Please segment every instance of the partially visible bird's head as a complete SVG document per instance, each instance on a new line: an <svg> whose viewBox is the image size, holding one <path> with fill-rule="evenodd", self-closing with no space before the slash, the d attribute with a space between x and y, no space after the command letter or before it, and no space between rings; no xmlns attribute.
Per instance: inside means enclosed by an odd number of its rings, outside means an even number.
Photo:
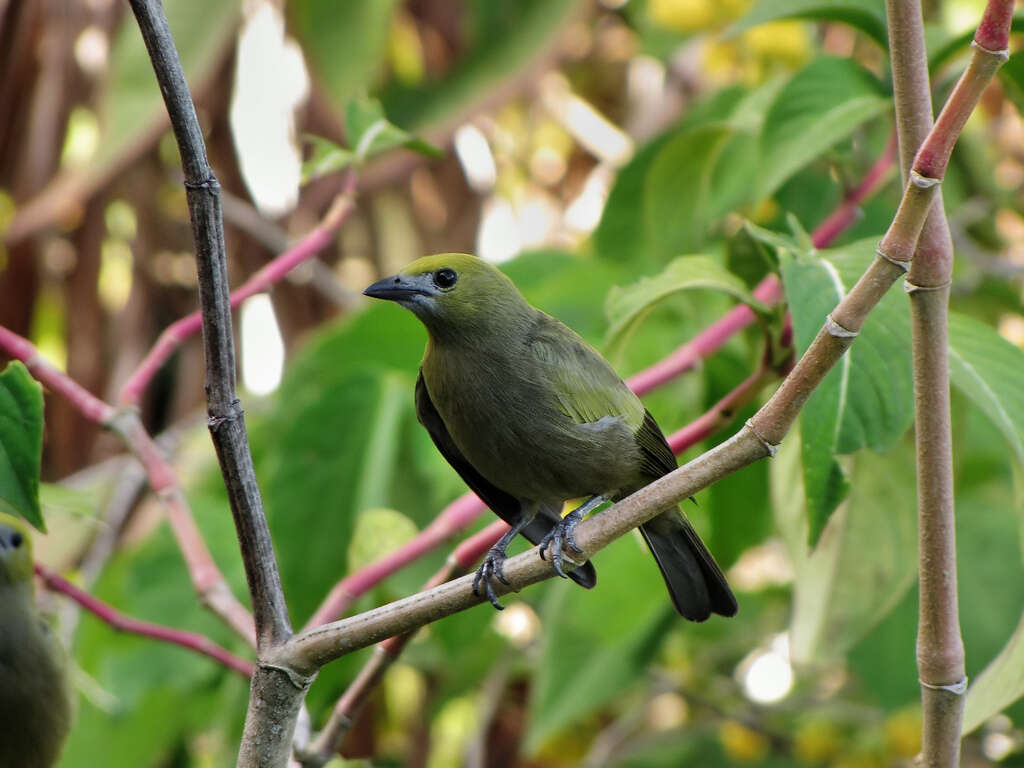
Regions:
<svg viewBox="0 0 1024 768"><path fill-rule="evenodd" d="M465 254L438 254L413 261L397 274L378 281L364 290L364 295L393 301L412 310L434 335L443 335L456 329L464 333L472 329L481 330L520 316L528 306L511 280L495 267L476 257Z"/></svg>
<svg viewBox="0 0 1024 768"><path fill-rule="evenodd" d="M9 515L0 513L0 587L24 583L31 583L33 568L31 545L29 534L26 526L17 519Z"/></svg>

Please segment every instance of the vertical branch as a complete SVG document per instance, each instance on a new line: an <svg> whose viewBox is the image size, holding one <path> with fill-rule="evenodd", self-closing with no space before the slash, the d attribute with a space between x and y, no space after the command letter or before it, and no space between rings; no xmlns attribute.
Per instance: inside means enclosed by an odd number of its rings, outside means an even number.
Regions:
<svg viewBox="0 0 1024 768"><path fill-rule="evenodd" d="M953 264L953 248L941 198L937 196L924 226L905 285L911 304L916 433L920 600L917 657L923 709L922 764L950 768L959 764L961 725L967 679L958 615L947 330L949 290ZM1006 56L1012 0L990 0L975 37L971 63L954 90L934 129L920 4L915 0L886 0L902 174L941 180L955 138L985 85Z"/></svg>
<svg viewBox="0 0 1024 768"><path fill-rule="evenodd" d="M130 0L157 76L181 155L196 251L205 359L209 424L235 520L253 604L259 648L285 640L291 632L281 584L250 455L242 410L235 392L235 367L232 327L218 183L209 164L202 134L177 53L162 8L157 0Z"/></svg>
<svg viewBox="0 0 1024 768"><path fill-rule="evenodd" d="M249 707L238 762L238 766L285 766L290 755L292 735L305 692L313 679L264 663L263 658L292 635L278 569L249 450L243 413L235 392L235 367L231 318L218 183L210 168L200 128L172 37L159 0L130 0L156 74L181 154L196 250L205 360L209 426L229 498L252 601L260 661L252 678Z"/></svg>

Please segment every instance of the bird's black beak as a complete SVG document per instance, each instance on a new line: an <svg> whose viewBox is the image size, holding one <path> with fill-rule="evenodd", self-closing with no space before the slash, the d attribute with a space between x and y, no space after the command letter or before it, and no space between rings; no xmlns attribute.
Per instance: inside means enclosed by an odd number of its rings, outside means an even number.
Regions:
<svg viewBox="0 0 1024 768"><path fill-rule="evenodd" d="M431 295L430 285L428 280L419 275L413 276L396 275L378 280L364 290L363 294L370 297L400 302L407 301L417 295Z"/></svg>

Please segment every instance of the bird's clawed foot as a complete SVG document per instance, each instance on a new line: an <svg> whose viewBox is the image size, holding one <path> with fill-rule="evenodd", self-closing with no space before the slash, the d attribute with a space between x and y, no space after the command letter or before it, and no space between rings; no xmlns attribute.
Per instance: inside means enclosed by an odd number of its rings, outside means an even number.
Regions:
<svg viewBox="0 0 1024 768"><path fill-rule="evenodd" d="M539 554L542 559L547 559L545 555L550 546L552 563L556 573L563 578L568 578L563 568L564 553L567 548L578 554L583 552L575 540L574 529L582 517L581 507L567 515L548 532L539 544Z"/></svg>
<svg viewBox="0 0 1024 768"><path fill-rule="evenodd" d="M504 606L499 603L492 581L496 579L507 586L509 582L505 579L503 567L506 556L505 551L494 546L488 552L481 564L477 569L473 584L473 594L481 596L480 587L483 583L485 595L496 610L504 610Z"/></svg>

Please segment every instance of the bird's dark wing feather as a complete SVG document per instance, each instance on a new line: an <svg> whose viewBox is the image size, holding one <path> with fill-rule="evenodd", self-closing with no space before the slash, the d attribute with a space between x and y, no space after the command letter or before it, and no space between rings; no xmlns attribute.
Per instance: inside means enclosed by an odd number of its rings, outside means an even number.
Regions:
<svg viewBox="0 0 1024 768"><path fill-rule="evenodd" d="M519 500L510 494L496 487L480 474L464 456L453 441L443 420L432 402L421 372L417 380L415 390L415 402L418 420L426 428L438 450L474 493L496 514L509 525L513 525L519 520L522 510ZM560 518L559 510L547 505L542 505L535 517L522 531L522 535L532 543L537 545ZM596 584L596 571L589 561L567 573L572 579L582 586L590 588Z"/></svg>
<svg viewBox="0 0 1024 768"><path fill-rule="evenodd" d="M635 438L642 451L642 470L653 478L658 478L676 469L678 465L676 458L660 428L649 411L645 409L643 422L635 434Z"/></svg>

